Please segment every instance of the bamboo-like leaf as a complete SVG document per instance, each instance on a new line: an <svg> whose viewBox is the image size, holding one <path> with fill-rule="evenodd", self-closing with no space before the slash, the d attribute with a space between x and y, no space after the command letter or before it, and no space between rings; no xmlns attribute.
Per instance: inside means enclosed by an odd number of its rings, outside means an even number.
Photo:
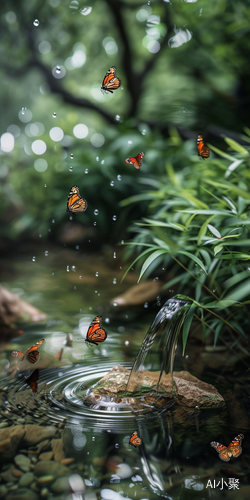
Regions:
<svg viewBox="0 0 250 500"><path fill-rule="evenodd" d="M145 218L142 220L146 222L144 223L136 223L136 225L144 225L164 227L168 227L181 231L185 231L186 229L186 227L184 225L176 223L167 222L159 221L152 219Z"/></svg>
<svg viewBox="0 0 250 500"><path fill-rule="evenodd" d="M198 234L197 243L200 244L202 239L205 235L207 230L207 226L210 221L216 216L214 215L210 215L212 216L208 218L202 225Z"/></svg>
<svg viewBox="0 0 250 500"><path fill-rule="evenodd" d="M249 153L244 147L234 140L230 138L226 137L225 136L225 141L232 149L241 154L244 156L248 156L249 154Z"/></svg>
<svg viewBox="0 0 250 500"><path fill-rule="evenodd" d="M223 151L222 151L214 146L210 144L208 144L210 149L220 156L221 156L231 161L235 161L235 158L232 156L231 156Z"/></svg>
<svg viewBox="0 0 250 500"><path fill-rule="evenodd" d="M132 267L139 259L143 257L148 253L152 251L152 248L149 248L144 251L138 256L134 260L129 266L125 272L121 280L121 282L124 280L127 274Z"/></svg>
<svg viewBox="0 0 250 500"><path fill-rule="evenodd" d="M212 234L217 238L221 238L221 234L220 233L215 227L210 224L207 225L207 226Z"/></svg>
<svg viewBox="0 0 250 500"><path fill-rule="evenodd" d="M157 250L150 255L146 260L143 265L139 276L138 281L139 282L141 278L147 269L151 264L153 261L159 257L164 254L169 253L167 250L163 249L159 250Z"/></svg>
<svg viewBox="0 0 250 500"><path fill-rule="evenodd" d="M220 215L229 216L227 217L233 216L232 212L230 211L231 212L224 210L211 210L213 209L205 210L195 210L188 209L184 210L179 210L179 212L186 213L188 213L198 215Z"/></svg>
<svg viewBox="0 0 250 500"><path fill-rule="evenodd" d="M206 268L205 268L203 263L196 255L192 254L189 252L183 250L179 250L178 253L178 254L182 254L188 257L192 260L197 264L198 264L203 271L207 274Z"/></svg>
<svg viewBox="0 0 250 500"><path fill-rule="evenodd" d="M245 280L233 290L227 294L223 300L231 300L240 301L246 297L250 295L250 278L246 280Z"/></svg>
<svg viewBox="0 0 250 500"><path fill-rule="evenodd" d="M233 171L245 160L240 159L242 160L237 160L230 164L225 174L225 178L228 178Z"/></svg>
<svg viewBox="0 0 250 500"><path fill-rule="evenodd" d="M214 247L214 255L216 255L223 249L223 245L221 244L220 244Z"/></svg>
<svg viewBox="0 0 250 500"><path fill-rule="evenodd" d="M182 355L184 355L185 350L188 337L194 314L197 306L194 304L192 304L186 316L183 327L183 332L182 336L183 340L183 348Z"/></svg>

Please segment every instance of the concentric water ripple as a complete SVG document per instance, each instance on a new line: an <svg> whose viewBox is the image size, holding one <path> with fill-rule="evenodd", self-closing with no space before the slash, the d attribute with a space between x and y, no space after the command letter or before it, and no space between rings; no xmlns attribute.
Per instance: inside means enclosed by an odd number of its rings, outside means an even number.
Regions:
<svg viewBox="0 0 250 500"><path fill-rule="evenodd" d="M72 367L67 366L59 369L43 369L39 370L39 379L36 393L33 393L27 382L27 378L32 372L19 374L14 380L5 379L1 387L4 394L4 407L1 414L7 418L25 418L25 423L35 423L42 422L57 423L63 425L70 423L76 424L84 422L90 427L103 429L110 428L118 430L119 426L124 427L124 420L127 426L131 422L132 429L135 415L130 406L125 403L117 405L109 399L102 398L101 404L93 408L88 407L84 402L84 398L92 386L110 370L114 365L110 363L106 363L101 366L99 364L88 366L76 365ZM131 364L125 363L122 365L131 370Z"/></svg>

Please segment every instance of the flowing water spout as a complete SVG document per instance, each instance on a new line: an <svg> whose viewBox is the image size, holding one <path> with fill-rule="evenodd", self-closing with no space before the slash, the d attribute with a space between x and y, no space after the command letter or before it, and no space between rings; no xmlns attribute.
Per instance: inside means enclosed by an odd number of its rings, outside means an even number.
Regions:
<svg viewBox="0 0 250 500"><path fill-rule="evenodd" d="M170 374L171 380L171 391L172 395L174 391L173 380L173 367L176 345L179 333L184 322L187 313L192 303L181 295L177 295L166 302L160 310L153 321L145 337L138 354L134 362L126 388L127 392L134 392L142 386L143 377L139 374L145 370L155 371L159 372L158 379L154 388L158 393L162 392L161 387L161 383L165 375Z"/></svg>

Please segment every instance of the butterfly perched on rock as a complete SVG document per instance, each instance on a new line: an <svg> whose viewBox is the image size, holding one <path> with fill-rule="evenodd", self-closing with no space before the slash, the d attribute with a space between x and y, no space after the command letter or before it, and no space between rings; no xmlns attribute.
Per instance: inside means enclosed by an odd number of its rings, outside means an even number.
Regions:
<svg viewBox="0 0 250 500"><path fill-rule="evenodd" d="M131 436L129 442L129 444L134 446L135 447L140 446L142 443L141 437L140 439L136 430Z"/></svg>
<svg viewBox="0 0 250 500"><path fill-rule="evenodd" d="M67 211L70 212L74 214L84 212L86 211L88 206L87 201L83 198L81 197L79 187L75 185L71 189L68 196L67 207Z"/></svg>
<svg viewBox="0 0 250 500"><path fill-rule="evenodd" d="M102 316L99 316L99 315L94 318L89 327L87 333L85 340L86 344L93 344L98 345L98 342L104 342L107 337L107 332L102 327ZM84 340L82 339L77 339L80 340Z"/></svg>
<svg viewBox="0 0 250 500"><path fill-rule="evenodd" d="M142 152L135 157L130 157L126 159L125 158L125 163L128 164L133 164L136 169L140 169L141 164L142 166L142 162L141 159L146 155L144 154L146 153Z"/></svg>
<svg viewBox="0 0 250 500"><path fill-rule="evenodd" d="M108 71L105 76L102 83L101 90L102 90L107 93L108 92L113 93L113 90L115 90L119 88L121 84L121 80L116 76L116 67L114 66L112 66Z"/></svg>
<svg viewBox="0 0 250 500"><path fill-rule="evenodd" d="M19 358L20 358L21 362L25 357L29 363L34 364L39 361L40 355L38 348L46 341L43 339L41 339L28 349L25 353L18 351L12 351L11 355L14 357Z"/></svg>
<svg viewBox="0 0 250 500"><path fill-rule="evenodd" d="M197 140L197 144L198 156L200 156L204 159L209 157L210 155L210 151L208 147L204 144L204 141L202 135L199 134Z"/></svg>
<svg viewBox="0 0 250 500"><path fill-rule="evenodd" d="M219 454L219 458L223 461L227 462L231 460L229 459L232 457L236 458L240 456L242 452L242 450L241 446L244 436L243 434L239 434L239 435L235 437L228 447L220 443L214 441L210 443L212 447L216 449L216 450Z"/></svg>

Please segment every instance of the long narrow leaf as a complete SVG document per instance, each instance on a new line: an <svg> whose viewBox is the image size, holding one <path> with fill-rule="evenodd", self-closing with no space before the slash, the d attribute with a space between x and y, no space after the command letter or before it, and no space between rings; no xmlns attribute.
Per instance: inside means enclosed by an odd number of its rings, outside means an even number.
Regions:
<svg viewBox="0 0 250 500"><path fill-rule="evenodd" d="M230 138L226 137L225 140L226 143L233 149L237 152L238 152L244 156L248 156L249 153L248 152L244 147L234 140Z"/></svg>
<svg viewBox="0 0 250 500"><path fill-rule="evenodd" d="M157 250L150 255L146 260L143 265L139 276L138 281L139 282L141 278L147 269L151 264L153 261L159 257L164 254L169 253L166 249L161 249L163 250Z"/></svg>
<svg viewBox="0 0 250 500"><path fill-rule="evenodd" d="M178 253L178 254L182 254L185 255L195 262L195 263L199 265L202 270L207 274L206 268L205 268L203 263L196 255L192 254L189 252L183 250L179 250Z"/></svg>
<svg viewBox="0 0 250 500"><path fill-rule="evenodd" d="M194 304L192 304L186 316L183 327L183 332L182 336L183 340L183 348L182 355L184 355L185 350L188 337L194 314L197 306Z"/></svg>

